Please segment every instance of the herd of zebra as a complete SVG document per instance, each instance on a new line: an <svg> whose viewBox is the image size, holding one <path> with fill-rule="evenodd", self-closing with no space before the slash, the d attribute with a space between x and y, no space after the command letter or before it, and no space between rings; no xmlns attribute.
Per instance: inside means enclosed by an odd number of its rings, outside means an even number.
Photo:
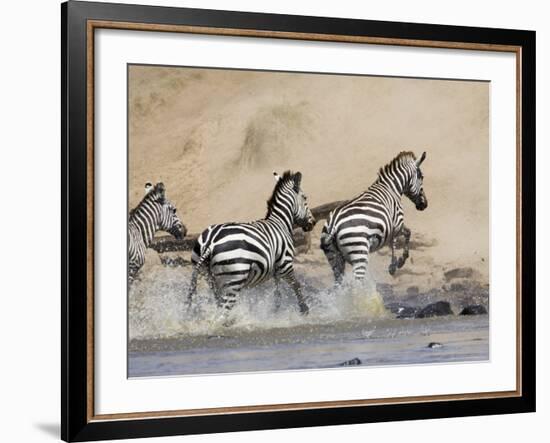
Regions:
<svg viewBox="0 0 550 443"><path fill-rule="evenodd" d="M281 176L274 172L276 183L271 197L267 203L267 213L265 218L249 223L227 223L211 225L199 235L192 252L193 269L187 300L189 307L196 290L198 277L204 275L219 305L226 312L234 306L239 292L244 288L251 288L271 278L275 281L275 295L276 307L280 302L280 281L284 280L293 289L301 314L307 314L309 309L294 271L293 262L295 252L292 232L295 224L305 231L311 231L317 222L308 206L308 200L302 189L302 173L287 171ZM391 249L390 275L403 266L408 258L411 232L404 224L401 198L405 194L421 212L427 207L427 199L423 189L423 176L420 167L426 156L425 151L419 159L411 152L402 152L379 170L377 179L365 192L331 211L322 229L320 245L334 274L335 284L341 284L347 262L351 266L355 281L362 281L365 277L370 254L388 244ZM144 263L146 248L150 245L157 230L162 230L182 239L188 232L177 214L176 208L166 197L165 187L161 182L153 186L147 183L143 200L129 214L128 232L129 258L128 273L130 284ZM396 259L394 246L401 235L405 240L402 256Z"/></svg>

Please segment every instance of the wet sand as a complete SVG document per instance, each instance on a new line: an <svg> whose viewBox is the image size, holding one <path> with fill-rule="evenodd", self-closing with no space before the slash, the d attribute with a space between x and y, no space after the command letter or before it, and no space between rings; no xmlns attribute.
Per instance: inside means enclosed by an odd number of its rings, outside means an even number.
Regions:
<svg viewBox="0 0 550 443"><path fill-rule="evenodd" d="M482 361L489 359L489 323L487 315L471 317L450 316L428 319L405 320L401 319L343 322L332 324L297 326L292 328L260 330L235 329L226 331L224 335L205 335L159 340L137 340L131 343L131 350L129 354L129 377L136 377L288 370L334 368L350 365L357 366L372 366ZM427 346L434 342L442 345L431 348Z"/></svg>

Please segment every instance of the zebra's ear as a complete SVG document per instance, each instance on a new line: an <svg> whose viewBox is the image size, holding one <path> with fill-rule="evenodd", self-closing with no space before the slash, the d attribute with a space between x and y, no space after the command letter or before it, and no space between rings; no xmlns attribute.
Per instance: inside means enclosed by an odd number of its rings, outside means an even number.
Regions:
<svg viewBox="0 0 550 443"><path fill-rule="evenodd" d="M153 185L149 182L148 182L144 184L146 185L144 187L145 193L146 196L153 188Z"/></svg>
<svg viewBox="0 0 550 443"><path fill-rule="evenodd" d="M299 190L301 184L302 176L301 172L296 172L294 175L295 190Z"/></svg>
<svg viewBox="0 0 550 443"><path fill-rule="evenodd" d="M426 152L423 152L420 158L421 159L418 159L416 163L417 167L419 167L425 159L426 157Z"/></svg>
<svg viewBox="0 0 550 443"><path fill-rule="evenodd" d="M274 178L277 183L279 181L281 177L279 175L276 171L273 171Z"/></svg>
<svg viewBox="0 0 550 443"><path fill-rule="evenodd" d="M160 182L156 184L154 188L154 191L157 196L158 200L163 201L164 201L165 197L165 187L163 183L161 182Z"/></svg>

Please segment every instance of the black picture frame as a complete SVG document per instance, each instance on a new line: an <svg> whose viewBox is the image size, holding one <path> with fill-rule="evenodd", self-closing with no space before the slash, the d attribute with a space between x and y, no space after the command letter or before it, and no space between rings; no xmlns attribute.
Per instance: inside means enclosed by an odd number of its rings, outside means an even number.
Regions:
<svg viewBox="0 0 550 443"><path fill-rule="evenodd" d="M61 438L66 441L83 441L299 427L496 414L530 412L535 411L535 97L535 31L497 29L299 16L69 1L61 5L62 167L61 183L62 193L62 253L61 294L62 308ZM520 341L517 348L521 350L520 395L507 397L433 401L341 407L329 407L273 411L259 411L227 414L96 420L90 415L89 384L89 339L94 327L89 322L89 307L88 298L90 269L89 189L92 184L87 154L89 113L88 100L87 40L89 20L147 24L171 25L324 35L441 42L443 47L456 42L486 45L507 45L517 47L520 55L521 98L520 145L521 182L519 200L521 207L520 266L521 272Z"/></svg>

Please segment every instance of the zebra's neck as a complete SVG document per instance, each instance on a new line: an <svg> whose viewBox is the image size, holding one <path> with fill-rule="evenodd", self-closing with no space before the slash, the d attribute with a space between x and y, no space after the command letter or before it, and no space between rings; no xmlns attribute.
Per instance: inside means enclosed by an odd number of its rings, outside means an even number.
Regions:
<svg viewBox="0 0 550 443"><path fill-rule="evenodd" d="M292 230L294 223L293 208L291 202L288 198L283 198L279 192L275 197L273 203L269 209L266 220L274 222L279 225L290 233Z"/></svg>
<svg viewBox="0 0 550 443"><path fill-rule="evenodd" d="M147 248L151 243L155 234L159 228L160 214L153 202L143 201L132 213L129 220L129 225L134 227L139 233L144 242L144 243Z"/></svg>
<svg viewBox="0 0 550 443"><path fill-rule="evenodd" d="M406 170L400 170L401 176L392 171L392 172L383 171L382 174L381 172L372 187L382 187L386 188L389 192L395 196L400 199L403 195L405 191L408 182L410 178Z"/></svg>

